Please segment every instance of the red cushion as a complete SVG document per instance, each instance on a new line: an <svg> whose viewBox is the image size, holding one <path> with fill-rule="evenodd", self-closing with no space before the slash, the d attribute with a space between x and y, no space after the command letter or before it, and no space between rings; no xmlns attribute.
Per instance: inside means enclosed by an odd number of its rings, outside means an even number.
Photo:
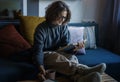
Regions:
<svg viewBox="0 0 120 82"><path fill-rule="evenodd" d="M18 33L14 26L14 25L11 24L7 26L2 29L0 29L0 57L6 57L7 55L7 57L11 55L12 54L25 50L32 47L31 46L19 33Z"/></svg>

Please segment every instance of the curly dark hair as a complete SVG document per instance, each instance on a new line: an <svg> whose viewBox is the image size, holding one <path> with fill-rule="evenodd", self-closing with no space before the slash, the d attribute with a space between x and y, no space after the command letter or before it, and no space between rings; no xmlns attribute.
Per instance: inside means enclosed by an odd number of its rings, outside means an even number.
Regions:
<svg viewBox="0 0 120 82"><path fill-rule="evenodd" d="M46 9L45 16L47 22L51 22L50 23L58 18L62 11L67 11L67 16L64 22L62 23L64 24L68 23L70 20L71 16L71 12L67 4L62 1L56 1L51 4L49 5L48 6Z"/></svg>

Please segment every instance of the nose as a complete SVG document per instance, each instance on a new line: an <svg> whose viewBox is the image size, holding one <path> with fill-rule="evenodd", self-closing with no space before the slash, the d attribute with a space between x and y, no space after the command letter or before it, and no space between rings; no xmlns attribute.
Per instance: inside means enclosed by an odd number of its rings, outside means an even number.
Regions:
<svg viewBox="0 0 120 82"><path fill-rule="evenodd" d="M60 20L65 21L66 17L65 18L64 16L60 18L62 19Z"/></svg>

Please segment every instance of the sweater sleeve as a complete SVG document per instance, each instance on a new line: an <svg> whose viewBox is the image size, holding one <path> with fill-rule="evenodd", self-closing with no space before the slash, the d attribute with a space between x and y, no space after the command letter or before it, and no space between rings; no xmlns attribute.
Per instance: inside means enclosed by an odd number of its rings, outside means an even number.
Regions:
<svg viewBox="0 0 120 82"><path fill-rule="evenodd" d="M34 52L36 60L38 65L43 65L45 63L43 62L44 56L43 52L44 42L44 34L41 28L39 27L37 27L35 31L34 38Z"/></svg>
<svg viewBox="0 0 120 82"><path fill-rule="evenodd" d="M66 26L65 24L63 31L62 32L61 43L61 47L68 45L70 41L70 34L68 28L67 24Z"/></svg>
<svg viewBox="0 0 120 82"><path fill-rule="evenodd" d="M68 28L67 24L63 30L62 34L61 47L62 47L61 50L63 48L62 52L63 51L67 53L69 53L72 54L70 53L74 54L75 53L74 48L76 47L72 44L70 44L70 39L71 41L70 34L70 33L68 29Z"/></svg>

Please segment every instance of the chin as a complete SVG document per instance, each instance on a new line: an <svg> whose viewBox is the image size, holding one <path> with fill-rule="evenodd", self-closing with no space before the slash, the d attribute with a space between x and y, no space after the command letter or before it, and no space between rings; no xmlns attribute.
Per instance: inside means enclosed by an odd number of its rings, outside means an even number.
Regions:
<svg viewBox="0 0 120 82"><path fill-rule="evenodd" d="M63 24L59 24L57 25L61 25Z"/></svg>
<svg viewBox="0 0 120 82"><path fill-rule="evenodd" d="M62 23L58 23L58 25L62 25Z"/></svg>

